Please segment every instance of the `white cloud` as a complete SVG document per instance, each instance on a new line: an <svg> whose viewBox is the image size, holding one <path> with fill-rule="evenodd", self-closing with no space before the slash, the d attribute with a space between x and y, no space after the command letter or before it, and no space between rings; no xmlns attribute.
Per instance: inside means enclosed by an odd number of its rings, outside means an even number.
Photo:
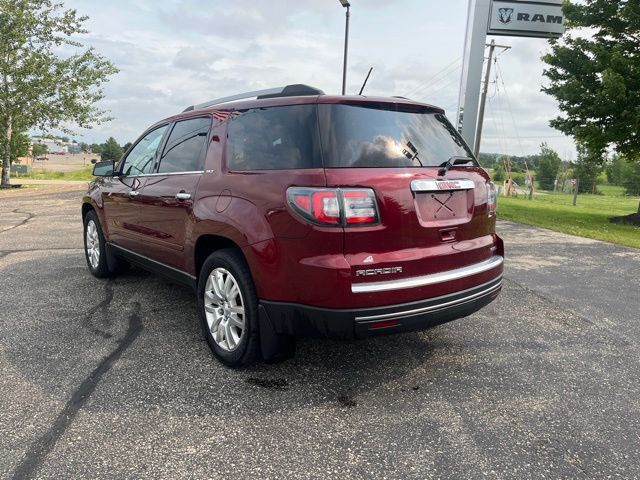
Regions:
<svg viewBox="0 0 640 480"><path fill-rule="evenodd" d="M292 0L213 2L194 0L172 0L160 3L149 0L94 2L67 0L65 4L91 16L87 26L92 33L82 39L113 61L121 70L106 87L103 107L110 109L117 120L84 133L84 141L102 141L113 134L121 143L134 140L147 126L192 104L244 91L294 83L308 83L331 93L339 92L341 83L344 24L344 10L336 0ZM358 92L370 66L375 67L364 94L390 96L414 92L412 98L441 106L454 118L457 101L466 15L466 0L404 0L393 2L378 0L353 0L352 7L348 79L348 92ZM555 101L541 92L543 64L539 59L547 43L541 40L502 38L501 42L512 44L514 48L499 58L511 104L510 111L502 88L492 100L487 113L483 151L507 150L512 154L534 153L545 139L562 153L573 150L572 142L547 126L549 120L559 114Z"/></svg>

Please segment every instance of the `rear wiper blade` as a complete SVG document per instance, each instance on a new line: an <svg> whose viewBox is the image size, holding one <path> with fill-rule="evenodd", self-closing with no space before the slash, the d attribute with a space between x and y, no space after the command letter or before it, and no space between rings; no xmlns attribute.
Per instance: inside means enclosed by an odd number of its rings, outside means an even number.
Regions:
<svg viewBox="0 0 640 480"><path fill-rule="evenodd" d="M439 165L440 169L438 172L438 176L444 176L447 172L450 167L456 165L468 164L470 162L474 162L473 158L469 157L459 156L452 156L449 160Z"/></svg>

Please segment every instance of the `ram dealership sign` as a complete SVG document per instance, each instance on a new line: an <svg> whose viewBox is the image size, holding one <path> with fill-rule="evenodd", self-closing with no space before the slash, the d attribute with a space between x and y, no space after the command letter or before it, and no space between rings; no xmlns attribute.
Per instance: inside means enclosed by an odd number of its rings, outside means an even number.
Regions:
<svg viewBox="0 0 640 480"><path fill-rule="evenodd" d="M531 1L518 1L492 0L487 33L493 35L540 37L560 37L565 31L561 0Z"/></svg>

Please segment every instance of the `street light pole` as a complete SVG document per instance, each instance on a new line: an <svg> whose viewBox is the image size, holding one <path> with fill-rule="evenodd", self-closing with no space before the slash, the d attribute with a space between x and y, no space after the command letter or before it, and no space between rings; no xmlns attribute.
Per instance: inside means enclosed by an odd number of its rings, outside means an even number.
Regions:
<svg viewBox="0 0 640 480"><path fill-rule="evenodd" d="M342 90L342 94L344 97L346 90L346 73L347 65L348 43L349 30L350 8L350 4L348 0L339 0L342 6L346 8L345 38L344 48L343 67Z"/></svg>

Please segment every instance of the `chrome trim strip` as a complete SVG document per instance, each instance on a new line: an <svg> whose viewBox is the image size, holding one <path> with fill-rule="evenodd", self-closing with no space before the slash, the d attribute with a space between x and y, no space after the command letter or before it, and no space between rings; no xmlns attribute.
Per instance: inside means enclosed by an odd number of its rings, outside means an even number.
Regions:
<svg viewBox="0 0 640 480"><path fill-rule="evenodd" d="M195 174L202 174L206 171L202 170L200 171L192 171L180 172L158 173L149 174L129 175L122 176L120 175L114 175L111 177L115 179L124 178L133 178L148 177L167 176L184 175Z"/></svg>
<svg viewBox="0 0 640 480"><path fill-rule="evenodd" d="M352 284L351 289L353 293L368 293L419 287L426 286L449 281L457 280L488 271L503 264L504 260L502 256L496 255L490 259L479 263L448 271L417 277L379 282L358 283Z"/></svg>
<svg viewBox="0 0 640 480"><path fill-rule="evenodd" d="M161 173L143 174L137 176L139 177L145 177L166 176L184 175L195 174L203 174L205 170L200 170L202 171L195 171L175 172Z"/></svg>
<svg viewBox="0 0 640 480"><path fill-rule="evenodd" d="M371 316L359 317L355 318L356 322L366 324L390 318L402 318L428 312L442 309L451 306L455 306L464 304L491 293L501 288L502 286L502 274L499 278L500 282L491 286L486 289L466 297L438 304L411 310L399 312L395 312L384 314ZM495 278L491 283L494 283Z"/></svg>
<svg viewBox="0 0 640 480"><path fill-rule="evenodd" d="M411 181L411 190L414 192L450 191L459 190L470 190L475 188L475 183L470 180L450 179L452 180L436 180L416 179Z"/></svg>

